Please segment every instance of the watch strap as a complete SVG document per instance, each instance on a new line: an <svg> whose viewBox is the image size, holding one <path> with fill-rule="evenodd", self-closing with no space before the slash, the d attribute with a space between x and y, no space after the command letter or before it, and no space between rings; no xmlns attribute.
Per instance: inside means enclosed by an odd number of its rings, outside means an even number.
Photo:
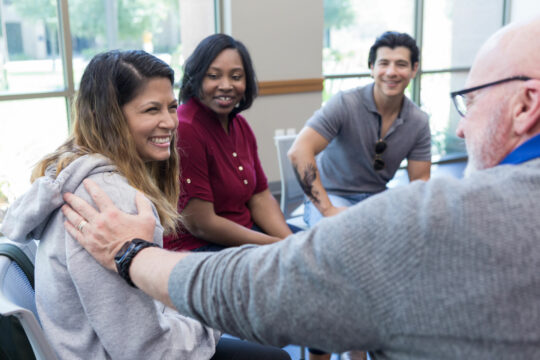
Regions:
<svg viewBox="0 0 540 360"><path fill-rule="evenodd" d="M129 273L129 269L131 265L133 258L142 250L149 247L160 247L157 244L140 239L136 238L125 243L115 256L115 262L118 274L131 286L137 288L137 287L132 281Z"/></svg>

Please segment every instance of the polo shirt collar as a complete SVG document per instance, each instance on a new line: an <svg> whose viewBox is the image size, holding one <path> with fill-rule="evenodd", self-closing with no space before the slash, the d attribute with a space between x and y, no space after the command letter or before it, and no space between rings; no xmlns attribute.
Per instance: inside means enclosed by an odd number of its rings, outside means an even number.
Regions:
<svg viewBox="0 0 540 360"><path fill-rule="evenodd" d="M373 92L373 89L375 84L374 82L365 86L362 90L362 95L363 102L366 106L367 110L380 116L375 103ZM404 95L403 102L400 112L396 120L396 125L400 124L407 118L408 113L410 110L411 102L408 97Z"/></svg>
<svg viewBox="0 0 540 360"><path fill-rule="evenodd" d="M536 158L540 157L540 133L534 137L530 139L515 149L502 160L499 164L520 164L530 160Z"/></svg>

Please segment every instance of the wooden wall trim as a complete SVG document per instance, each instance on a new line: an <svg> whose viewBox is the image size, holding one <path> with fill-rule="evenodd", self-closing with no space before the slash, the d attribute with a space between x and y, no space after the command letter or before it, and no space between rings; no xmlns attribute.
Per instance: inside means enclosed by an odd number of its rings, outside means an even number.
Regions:
<svg viewBox="0 0 540 360"><path fill-rule="evenodd" d="M314 78L310 79L294 79L290 80L268 81L262 81L258 83L259 89L259 95L272 95L293 93L310 92L319 92L323 90L323 78Z"/></svg>

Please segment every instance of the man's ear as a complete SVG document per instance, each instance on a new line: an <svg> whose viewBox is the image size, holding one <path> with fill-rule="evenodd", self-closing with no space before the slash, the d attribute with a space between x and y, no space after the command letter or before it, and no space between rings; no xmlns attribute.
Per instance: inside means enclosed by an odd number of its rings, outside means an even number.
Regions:
<svg viewBox="0 0 540 360"><path fill-rule="evenodd" d="M515 102L512 108L512 113L514 121L514 130L518 135L522 135L526 134L536 127L540 126L540 80L533 79L525 82L524 86L523 86L515 97Z"/></svg>
<svg viewBox="0 0 540 360"><path fill-rule="evenodd" d="M419 62L415 62L412 67L413 71L411 77L412 78L414 78L416 76L419 66Z"/></svg>

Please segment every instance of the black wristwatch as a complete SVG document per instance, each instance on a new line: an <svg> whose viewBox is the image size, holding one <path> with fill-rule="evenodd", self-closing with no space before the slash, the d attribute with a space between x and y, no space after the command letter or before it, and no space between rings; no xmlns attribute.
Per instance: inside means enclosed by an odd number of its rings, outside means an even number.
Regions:
<svg viewBox="0 0 540 360"><path fill-rule="evenodd" d="M137 288L137 287L132 281L130 277L129 270L132 261L135 256L142 250L149 247L159 247L159 245L140 239L136 238L125 243L115 256L115 262L118 274L131 286Z"/></svg>

